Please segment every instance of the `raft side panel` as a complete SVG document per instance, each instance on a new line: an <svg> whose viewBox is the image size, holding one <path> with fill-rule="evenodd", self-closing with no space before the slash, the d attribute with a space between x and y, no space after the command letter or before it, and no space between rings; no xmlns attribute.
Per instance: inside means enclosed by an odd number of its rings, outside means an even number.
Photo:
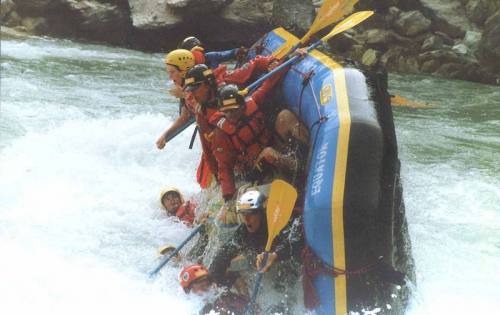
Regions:
<svg viewBox="0 0 500 315"><path fill-rule="evenodd" d="M284 78L281 86L283 98L289 109L298 115L310 131L310 157L306 168L308 173L305 185L304 216L304 226L306 242L316 256L327 266L353 271L374 263L376 258L382 254L390 264L393 257L394 209L396 182L397 154L391 108L368 83L374 81L358 69L344 68L327 56L318 51L314 51L290 69ZM345 314L351 311L360 312L362 307L384 306L393 300L390 295L395 285L384 283L369 273L358 275L346 276L319 275L313 281L320 299L320 303L314 314ZM280 34L270 33L264 42L276 49L297 38L280 30ZM376 89L388 89L379 84ZM398 314L398 308L388 312ZM272 43L279 40L279 44Z"/></svg>

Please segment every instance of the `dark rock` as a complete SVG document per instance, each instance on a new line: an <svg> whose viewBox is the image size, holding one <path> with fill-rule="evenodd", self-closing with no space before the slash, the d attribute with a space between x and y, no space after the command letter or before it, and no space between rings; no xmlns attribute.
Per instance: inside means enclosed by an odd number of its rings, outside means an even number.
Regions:
<svg viewBox="0 0 500 315"><path fill-rule="evenodd" d="M482 35L480 32L468 31L467 31L463 40L463 44L465 44L472 51L470 52L476 53L479 47L479 44L481 40Z"/></svg>
<svg viewBox="0 0 500 315"><path fill-rule="evenodd" d="M379 14L386 14L388 11L390 7L394 5L394 1L392 0L364 0L359 2L356 7L356 11L367 10L374 10Z"/></svg>
<svg viewBox="0 0 500 315"><path fill-rule="evenodd" d="M431 35L425 39L421 48L422 51L437 50L442 48L444 44L444 43L443 39L439 36L435 35Z"/></svg>
<svg viewBox="0 0 500 315"><path fill-rule="evenodd" d="M352 49L353 49L354 44L355 45L359 43L355 40L353 36L345 32L331 38L328 42L329 47L331 47L331 50L336 51L334 52L344 53Z"/></svg>
<svg viewBox="0 0 500 315"><path fill-rule="evenodd" d="M165 4L166 3L168 7L175 8L185 8L189 6L190 6L193 1L194 0L165 0Z"/></svg>
<svg viewBox="0 0 500 315"><path fill-rule="evenodd" d="M480 0L469 0L466 5L466 9L465 12L468 18L475 23L479 25L483 25L490 13L486 1Z"/></svg>
<svg viewBox="0 0 500 315"><path fill-rule="evenodd" d="M405 57L406 56L400 56L399 59L399 72L406 73L410 73L415 74L419 73L419 64L417 58L413 56L409 56Z"/></svg>
<svg viewBox="0 0 500 315"><path fill-rule="evenodd" d="M187 20L193 18L201 20L206 19L210 15L217 15L220 10L232 2L232 0L166 0L167 7L175 12L184 16ZM163 1L154 1L159 4Z"/></svg>
<svg viewBox="0 0 500 315"><path fill-rule="evenodd" d="M311 1L297 0L274 0L273 15L272 19L273 25L281 26L298 36L302 36L309 28L312 22L313 5Z"/></svg>
<svg viewBox="0 0 500 315"><path fill-rule="evenodd" d="M58 26L64 31L64 28L68 28L77 36L83 36L88 39L96 41L102 41L111 43L117 45L124 45L127 41L127 32L131 23L129 17L128 12L123 11L123 8L111 3L103 3L95 1L64 0L64 5L60 9L56 10L59 20L62 24ZM67 12L66 20L60 20L61 12ZM63 24L71 21L71 23L65 25Z"/></svg>
<svg viewBox="0 0 500 315"><path fill-rule="evenodd" d="M421 66L421 71L424 73L432 73L438 69L441 64L436 60L427 60L429 61L425 61Z"/></svg>
<svg viewBox="0 0 500 315"><path fill-rule="evenodd" d="M29 34L25 32L22 30L18 30L13 28L7 27L2 25L0 29L0 37L3 39L23 39L29 37Z"/></svg>
<svg viewBox="0 0 500 315"><path fill-rule="evenodd" d="M388 12L385 16L385 21L388 27L388 28L392 28L392 27L395 22L399 17L401 13L401 10L398 8L393 6L389 8Z"/></svg>
<svg viewBox="0 0 500 315"><path fill-rule="evenodd" d="M22 18L18 15L16 11L11 11L5 19L2 19L2 24L11 27L20 26L21 24Z"/></svg>
<svg viewBox="0 0 500 315"><path fill-rule="evenodd" d="M366 35L366 44L372 46L376 46L387 47L391 44L395 42L406 44L410 44L410 40L401 36L394 32L389 30L373 29L374 30L369 30L365 33Z"/></svg>
<svg viewBox="0 0 500 315"><path fill-rule="evenodd" d="M21 23L24 27L27 33L40 35L46 32L48 29L47 19L46 19L42 17L26 17L22 19Z"/></svg>
<svg viewBox="0 0 500 315"><path fill-rule="evenodd" d="M133 26L139 29L149 30L167 27L172 28L181 24L182 22L182 17L174 12L172 8L168 7L165 2L150 0L129 0L130 10Z"/></svg>
<svg viewBox="0 0 500 315"><path fill-rule="evenodd" d="M60 4L64 0L13 0L16 5L17 10L20 14L25 15L40 15L46 12Z"/></svg>
<svg viewBox="0 0 500 315"><path fill-rule="evenodd" d="M350 57L353 60L360 61L362 58L364 51L365 53L365 48L363 45L359 44L354 44L356 45L353 45L351 50Z"/></svg>
<svg viewBox="0 0 500 315"><path fill-rule="evenodd" d="M454 38L461 38L465 35L465 31L461 28L451 24L445 19L438 18L434 18L436 19L433 19L433 29L437 31L439 31L445 34Z"/></svg>
<svg viewBox="0 0 500 315"><path fill-rule="evenodd" d="M273 16L273 0L234 0L221 11L221 17L228 22L234 24L245 24L254 26L259 25L263 27L268 26Z"/></svg>
<svg viewBox="0 0 500 315"><path fill-rule="evenodd" d="M422 4L421 12L432 21L433 26L433 30L443 32L454 38L463 38L466 30L475 30L474 26L468 19L465 14L465 9L464 5L461 1L453 0L442 1L430 0L419 0Z"/></svg>
<svg viewBox="0 0 500 315"><path fill-rule="evenodd" d="M362 64L363 64L369 67L377 65L379 63L381 54L379 51L373 49L369 49L367 50L366 50L361 59Z"/></svg>
<svg viewBox="0 0 500 315"><path fill-rule="evenodd" d="M380 59L381 64L385 66L389 71L395 71L399 70L397 65L399 61L399 57L403 55L404 53L404 49L396 46L391 48L382 55Z"/></svg>
<svg viewBox="0 0 500 315"><path fill-rule="evenodd" d="M459 78L459 76L460 72L463 68L462 64L456 63L444 63L433 73L444 77L453 78Z"/></svg>
<svg viewBox="0 0 500 315"><path fill-rule="evenodd" d="M383 15L375 13L375 14L358 26L357 25L357 29L371 29L375 28L380 29L390 28L391 24L388 24L385 15Z"/></svg>
<svg viewBox="0 0 500 315"><path fill-rule="evenodd" d="M400 8L405 11L409 11L416 10L420 9L421 5L419 1L411 0L398 0L392 5L396 5Z"/></svg>
<svg viewBox="0 0 500 315"><path fill-rule="evenodd" d="M435 31L434 34L440 37L443 41L445 45L449 45L449 46L454 44L454 40L449 36L445 33L439 31Z"/></svg>
<svg viewBox="0 0 500 315"><path fill-rule="evenodd" d="M458 44L452 47L452 50L458 54L459 55L466 55L470 54L470 50L469 49L466 45L461 43L462 44Z"/></svg>
<svg viewBox="0 0 500 315"><path fill-rule="evenodd" d="M456 53L452 51L447 49L442 49L444 50L437 50L425 52L421 54L418 55L418 61L423 62L431 60L436 60L443 64L444 63L459 63L457 64L464 63L464 62L463 58L460 58Z"/></svg>
<svg viewBox="0 0 500 315"><path fill-rule="evenodd" d="M498 12L492 16L486 21L484 31L481 40L479 44L479 49L478 53L481 64L487 67L490 67L494 73L500 73L500 12Z"/></svg>
<svg viewBox="0 0 500 315"><path fill-rule="evenodd" d="M431 21L424 16L421 12L417 11L411 11L409 12L405 12L401 14L399 18L394 25L396 29L400 34L411 37L424 32L428 30L431 26Z"/></svg>
<svg viewBox="0 0 500 315"><path fill-rule="evenodd" d="M3 22L6 17L12 12L14 11L15 5L13 1L11 0L1 0L0 5L0 18L2 21Z"/></svg>

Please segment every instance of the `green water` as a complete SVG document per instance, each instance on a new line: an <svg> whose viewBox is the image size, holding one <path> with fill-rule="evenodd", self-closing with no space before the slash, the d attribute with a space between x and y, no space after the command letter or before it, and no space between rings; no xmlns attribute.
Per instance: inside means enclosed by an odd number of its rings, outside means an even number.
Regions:
<svg viewBox="0 0 500 315"><path fill-rule="evenodd" d="M111 312L131 312L175 310L177 314L189 314L200 305L198 300L185 301L176 282L161 279L152 284L143 277L153 264L154 247L168 240L180 241L187 231L162 218L156 199L161 186L174 184L188 192L196 192L194 176L200 149L187 150L190 132L184 133L160 152L154 146L155 140L172 121L177 111L176 101L166 93L167 80L161 55L50 39L32 39L27 41L11 40L1 42L0 175L0 247L4 257L0 263L0 279L0 296L8 296L4 314L45 310L55 314L66 314L75 308L92 314L107 309ZM405 200L417 271L417 284L409 314L491 314L500 308L500 162L500 87L428 77L392 74L390 78L390 92L415 101L430 103L433 107L425 109L394 107ZM34 260L51 262L32 269L24 263ZM166 277L176 280L178 269L167 266ZM25 303L25 296L38 296L40 292L48 292L41 298ZM82 285L75 288L73 278Z"/></svg>

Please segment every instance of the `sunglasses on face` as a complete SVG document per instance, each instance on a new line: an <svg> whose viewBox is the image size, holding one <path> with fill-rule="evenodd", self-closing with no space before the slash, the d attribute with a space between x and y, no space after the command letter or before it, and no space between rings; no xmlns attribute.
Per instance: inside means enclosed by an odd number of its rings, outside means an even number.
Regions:
<svg viewBox="0 0 500 315"><path fill-rule="evenodd" d="M189 92L193 92L197 90L201 85L203 83L197 83L189 85L184 88L184 91Z"/></svg>

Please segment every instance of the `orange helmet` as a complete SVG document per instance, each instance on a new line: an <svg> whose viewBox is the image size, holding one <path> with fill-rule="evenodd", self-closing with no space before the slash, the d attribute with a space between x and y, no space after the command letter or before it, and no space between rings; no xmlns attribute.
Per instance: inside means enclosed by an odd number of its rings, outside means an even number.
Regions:
<svg viewBox="0 0 500 315"><path fill-rule="evenodd" d="M179 278L180 283L186 293L189 293L191 289L191 286L193 282L209 276L209 272L208 272L207 268L200 264L195 264L184 267L180 273Z"/></svg>

